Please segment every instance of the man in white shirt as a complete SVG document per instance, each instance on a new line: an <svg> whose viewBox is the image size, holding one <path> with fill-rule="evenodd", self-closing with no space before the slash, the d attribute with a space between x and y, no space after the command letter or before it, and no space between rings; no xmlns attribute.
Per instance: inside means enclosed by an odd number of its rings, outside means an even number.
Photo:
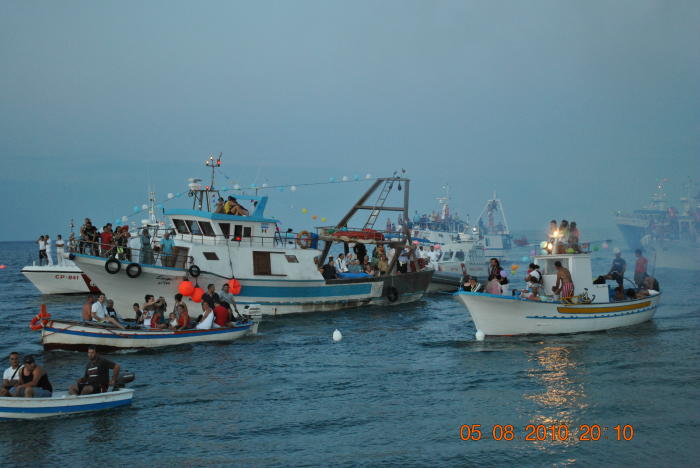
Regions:
<svg viewBox="0 0 700 468"><path fill-rule="evenodd" d="M64 249L65 243L63 240L61 235L59 234L57 237L56 244L55 242L57 253L57 264L60 266L64 266Z"/></svg>
<svg viewBox="0 0 700 468"><path fill-rule="evenodd" d="M105 303L105 299L106 299L104 294L100 294L96 302L92 305L91 312L92 320L98 322L105 322L107 319L107 311Z"/></svg>
<svg viewBox="0 0 700 468"><path fill-rule="evenodd" d="M435 247L434 246L430 246L430 251L426 253L429 260L429 267L436 271L438 270L438 266L437 262L438 258L438 252L435 251Z"/></svg>
<svg viewBox="0 0 700 468"><path fill-rule="evenodd" d="M348 270L345 260L345 256L342 252L335 261L335 266L338 273L347 272Z"/></svg>
<svg viewBox="0 0 700 468"><path fill-rule="evenodd" d="M5 370L3 374L3 382L2 387L0 390L0 396L6 397L10 395L10 389L18 384L22 368L19 364L20 361L18 352L12 352L9 356L10 367Z"/></svg>
<svg viewBox="0 0 700 468"><path fill-rule="evenodd" d="M52 248L52 243L50 238L48 234L45 237L46 253L48 264L50 267L54 264L52 256L53 255Z"/></svg>

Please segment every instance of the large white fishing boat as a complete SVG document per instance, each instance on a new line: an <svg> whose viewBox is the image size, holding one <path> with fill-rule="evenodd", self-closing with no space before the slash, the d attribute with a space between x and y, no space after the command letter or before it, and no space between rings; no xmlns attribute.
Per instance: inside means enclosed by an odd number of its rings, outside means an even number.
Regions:
<svg viewBox="0 0 700 468"><path fill-rule="evenodd" d="M422 256L435 270L428 292L455 291L460 285L461 279L466 275L475 276L481 280L486 278L488 271L488 263L484 254L484 240L480 238L478 230L470 226L468 221L462 220L457 216L452 214L449 207L449 186L445 186L446 195L437 199L441 206L440 211L429 215L415 216L409 226L414 244L418 245Z"/></svg>
<svg viewBox="0 0 700 468"><path fill-rule="evenodd" d="M381 211L401 211L407 217L409 180L397 177L377 179L343 219L331 230L325 229L319 232L320 241L314 240L309 232L303 231L296 236L296 243L290 244L280 238L277 219L266 217L264 213L268 200L267 196L237 196L238 200L249 203L250 215L233 215L213 212L211 200L220 198L213 182L204 188L197 180L190 183L189 194L193 199L193 209L175 209L164 212L175 243L171 256L162 255L157 244L140 250L132 249L123 258L107 258L73 252L74 260L115 303L124 316L128 317L127 306L149 294L172 299L183 281L190 280L203 289L213 283L218 291L222 284L235 277L240 283L242 289L236 299L238 304L257 304L262 315L276 315L305 312L327 311L378 304L400 304L421 299L430 282L432 270L412 271L402 274L396 273L397 252L411 244L409 231L400 241L354 238L350 241L365 244L383 244L395 251L389 274L378 276L361 275L350 278L324 279L318 267L324 263L333 242L347 243L348 239L334 236L336 232L351 233L356 231L347 226L354 213L366 209L371 212L364 229L371 228ZM404 185L404 207L384 206L392 187ZM380 192L375 204L368 204L367 200L379 188ZM314 248L317 242L325 243L322 249ZM160 238L162 232L153 237Z"/></svg>
<svg viewBox="0 0 700 468"><path fill-rule="evenodd" d="M655 312L661 295L660 291L648 290L648 296L620 301L612 301L609 286L605 284L593 284L590 254L555 254L535 256L534 263L540 266L543 280L542 289L551 293L556 281L555 261L560 261L562 265L570 271L574 286L574 297L570 300L561 300L552 296L541 296L539 301L510 295L506 296L485 293L458 291L454 297L468 309L477 330L477 335L560 334L596 331L638 324L650 319Z"/></svg>
<svg viewBox="0 0 700 468"><path fill-rule="evenodd" d="M477 223L478 230L484 242L485 256L489 258L496 258L500 260L504 260L507 252L511 249L511 241L512 237L501 201L494 192L493 198L487 201L486 205L479 217Z"/></svg>
<svg viewBox="0 0 700 468"><path fill-rule="evenodd" d="M99 289L83 271L71 261L64 258L62 264L44 265L32 265L23 267L21 273L43 294L86 294L91 292L98 293Z"/></svg>

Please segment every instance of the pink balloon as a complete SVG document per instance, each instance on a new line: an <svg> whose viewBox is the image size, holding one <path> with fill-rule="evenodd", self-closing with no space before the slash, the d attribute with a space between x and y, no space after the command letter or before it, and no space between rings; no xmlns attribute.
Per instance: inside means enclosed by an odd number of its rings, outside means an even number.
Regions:
<svg viewBox="0 0 700 468"><path fill-rule="evenodd" d="M441 245L437 244L434 246L436 250L440 250L441 249Z"/></svg>
<svg viewBox="0 0 700 468"><path fill-rule="evenodd" d="M500 276L503 278L506 278L507 276L507 274L505 270L501 270L500 272Z"/></svg>

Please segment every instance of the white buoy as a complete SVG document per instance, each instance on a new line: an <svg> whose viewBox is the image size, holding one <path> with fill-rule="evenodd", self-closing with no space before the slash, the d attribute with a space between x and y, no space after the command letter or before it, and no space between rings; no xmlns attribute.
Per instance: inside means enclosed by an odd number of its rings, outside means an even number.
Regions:
<svg viewBox="0 0 700 468"><path fill-rule="evenodd" d="M483 341L485 337L485 333L481 330L477 330L475 337L477 341Z"/></svg>
<svg viewBox="0 0 700 468"><path fill-rule="evenodd" d="M335 330L333 333L332 338L334 342L339 342L341 341L343 337L341 332L337 329L335 329Z"/></svg>

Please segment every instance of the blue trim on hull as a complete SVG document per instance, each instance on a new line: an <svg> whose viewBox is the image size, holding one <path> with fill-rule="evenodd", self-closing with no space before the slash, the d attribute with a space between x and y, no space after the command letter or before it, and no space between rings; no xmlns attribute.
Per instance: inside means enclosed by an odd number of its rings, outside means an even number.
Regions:
<svg viewBox="0 0 700 468"><path fill-rule="evenodd" d="M232 329L228 328L204 330L195 332L185 330L185 333L171 334L159 334L154 332L152 336L143 334L127 335L97 333L54 328L50 327L43 328L49 332L59 333L80 336L85 336L93 338L118 339L161 339L186 338L211 335L216 334L237 333L246 331L250 329L252 325L248 325L238 328Z"/></svg>
<svg viewBox="0 0 700 468"><path fill-rule="evenodd" d="M72 413L86 411L91 411L112 408L127 405L132 403L132 398L122 400L73 406L40 407L32 408L4 407L0 407L0 412L7 413L23 413L27 414L48 413ZM14 418L5 418L8 419L16 419Z"/></svg>

